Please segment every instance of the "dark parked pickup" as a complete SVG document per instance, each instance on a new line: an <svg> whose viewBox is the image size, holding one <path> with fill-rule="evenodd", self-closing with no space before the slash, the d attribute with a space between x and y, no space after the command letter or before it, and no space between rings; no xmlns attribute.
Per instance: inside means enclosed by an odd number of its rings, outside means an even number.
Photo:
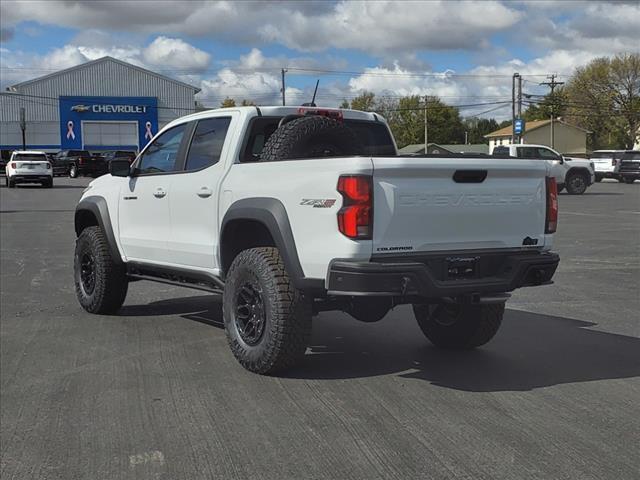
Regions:
<svg viewBox="0 0 640 480"><path fill-rule="evenodd" d="M72 179L83 175L98 176L107 173L107 163L103 157L99 155L92 155L88 150L64 150L57 153L53 158L54 175L69 175Z"/></svg>
<svg viewBox="0 0 640 480"><path fill-rule="evenodd" d="M629 184L633 183L636 179L640 179L640 151L626 151L620 156L621 162L619 172L624 182Z"/></svg>

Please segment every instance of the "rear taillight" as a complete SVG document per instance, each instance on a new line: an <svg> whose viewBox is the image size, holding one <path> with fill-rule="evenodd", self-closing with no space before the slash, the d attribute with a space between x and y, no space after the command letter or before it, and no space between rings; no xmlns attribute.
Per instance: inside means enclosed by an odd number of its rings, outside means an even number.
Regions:
<svg viewBox="0 0 640 480"><path fill-rule="evenodd" d="M17 167L17 166L16 162L11 162L11 164L10 164L12 169L16 169Z"/></svg>
<svg viewBox="0 0 640 480"><path fill-rule="evenodd" d="M346 236L353 239L371 239L373 230L373 204L372 177L363 175L340 176L337 189L343 196L343 206L338 213L338 224L340 232Z"/></svg>
<svg viewBox="0 0 640 480"><path fill-rule="evenodd" d="M46 165L46 169L51 169L51 164L47 162Z"/></svg>
<svg viewBox="0 0 640 480"><path fill-rule="evenodd" d="M556 179L553 177L546 177L546 212L545 233L555 233L557 229L558 219L558 195Z"/></svg>
<svg viewBox="0 0 640 480"><path fill-rule="evenodd" d="M85 163L85 159L83 158L79 158L79 164L81 164L81 165Z"/></svg>

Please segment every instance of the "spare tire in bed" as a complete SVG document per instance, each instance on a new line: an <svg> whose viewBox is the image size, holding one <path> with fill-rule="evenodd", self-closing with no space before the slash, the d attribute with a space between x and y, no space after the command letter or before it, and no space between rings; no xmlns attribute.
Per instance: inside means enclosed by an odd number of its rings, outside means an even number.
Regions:
<svg viewBox="0 0 640 480"><path fill-rule="evenodd" d="M291 159L325 157L347 156L360 154L362 150L361 144L353 131L343 123L323 116L306 116L291 121L279 127L269 138L260 155L260 161L266 162Z"/></svg>

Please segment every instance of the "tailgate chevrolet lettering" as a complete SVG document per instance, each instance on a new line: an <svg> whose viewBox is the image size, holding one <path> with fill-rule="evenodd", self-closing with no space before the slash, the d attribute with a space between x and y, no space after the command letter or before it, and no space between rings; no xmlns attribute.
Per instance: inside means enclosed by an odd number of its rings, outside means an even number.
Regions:
<svg viewBox="0 0 640 480"><path fill-rule="evenodd" d="M442 207L461 207L484 206L517 205L529 205L533 203L536 195L524 193L502 194L497 193L477 194L436 194L414 193L404 193L399 195L399 205L405 207L431 206Z"/></svg>

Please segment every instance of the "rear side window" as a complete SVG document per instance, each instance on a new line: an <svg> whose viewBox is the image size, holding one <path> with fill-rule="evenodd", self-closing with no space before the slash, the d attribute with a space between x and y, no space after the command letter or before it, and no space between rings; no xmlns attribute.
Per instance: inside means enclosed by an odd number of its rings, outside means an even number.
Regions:
<svg viewBox="0 0 640 480"><path fill-rule="evenodd" d="M89 151L83 150L70 150L68 154L68 156L90 156L90 155Z"/></svg>
<svg viewBox="0 0 640 480"><path fill-rule="evenodd" d="M139 174L145 174L171 172L176 170L179 149L185 132L186 124L181 124L165 132L154 140L141 157L136 167Z"/></svg>
<svg viewBox="0 0 640 480"><path fill-rule="evenodd" d="M219 162L220 157L231 119L230 117L221 117L219 118L211 118L198 121L190 145L187 156L185 170L196 170L208 167Z"/></svg>
<svg viewBox="0 0 640 480"><path fill-rule="evenodd" d="M46 155L44 154L18 154L14 157L16 161L44 161L48 160Z"/></svg>
<svg viewBox="0 0 640 480"><path fill-rule="evenodd" d="M345 124L355 133L363 147L362 155L373 156L395 156L396 153L391 136L388 129L385 124L376 122L367 121L345 120Z"/></svg>

